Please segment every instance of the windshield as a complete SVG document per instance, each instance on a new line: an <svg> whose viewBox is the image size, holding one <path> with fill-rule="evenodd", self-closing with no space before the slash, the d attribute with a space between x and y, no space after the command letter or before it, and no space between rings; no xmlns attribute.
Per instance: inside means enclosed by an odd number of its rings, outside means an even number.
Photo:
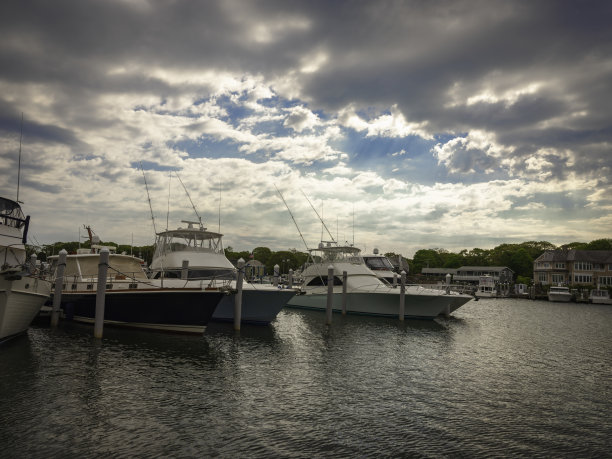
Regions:
<svg viewBox="0 0 612 459"><path fill-rule="evenodd" d="M393 266L390 262L386 257L363 257L366 264L371 270L393 270Z"/></svg>

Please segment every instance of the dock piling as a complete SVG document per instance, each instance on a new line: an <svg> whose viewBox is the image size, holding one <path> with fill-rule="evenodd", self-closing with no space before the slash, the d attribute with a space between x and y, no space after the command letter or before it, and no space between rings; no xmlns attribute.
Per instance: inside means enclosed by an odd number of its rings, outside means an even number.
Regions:
<svg viewBox="0 0 612 459"><path fill-rule="evenodd" d="M274 270L273 285L276 287L278 287L279 283L279 279L280 275L279 273L280 267L277 263L275 266L274 264Z"/></svg>
<svg viewBox="0 0 612 459"><path fill-rule="evenodd" d="M328 268L328 275L327 284L328 288L327 293L326 318L326 324L331 326L332 318L333 298L334 276L334 268L331 264Z"/></svg>
<svg viewBox="0 0 612 459"><path fill-rule="evenodd" d="M51 318L51 327L57 327L59 320L63 280L66 264L67 251L63 248L59 253L55 284L53 299L53 302Z"/></svg>
<svg viewBox="0 0 612 459"><path fill-rule="evenodd" d="M103 335L103 326L105 311L105 296L109 257L109 249L104 247L100 250L99 255L96 300L94 331L94 337L101 339Z"/></svg>
<svg viewBox="0 0 612 459"><path fill-rule="evenodd" d="M348 276L347 271L343 271L342 284L342 315L346 315L347 311L347 280Z"/></svg>
<svg viewBox="0 0 612 459"><path fill-rule="evenodd" d="M399 319L400 321L404 321L405 315L405 294L406 276L406 272L402 270L401 272L400 291L400 296L399 315Z"/></svg>
<svg viewBox="0 0 612 459"><path fill-rule="evenodd" d="M245 261L243 258L239 258L237 265L238 268L236 285L237 289L237 293L235 294L234 309L234 330L239 331L241 322L242 296L243 283L244 275L244 271Z"/></svg>

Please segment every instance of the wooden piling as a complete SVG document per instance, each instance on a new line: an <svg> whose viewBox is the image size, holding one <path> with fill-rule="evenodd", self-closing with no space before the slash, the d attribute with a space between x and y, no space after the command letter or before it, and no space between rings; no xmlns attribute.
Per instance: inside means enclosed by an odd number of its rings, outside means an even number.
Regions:
<svg viewBox="0 0 612 459"><path fill-rule="evenodd" d="M334 267L330 265L328 268L328 289L327 294L326 317L326 324L331 325L332 320L333 298L334 276Z"/></svg>
<svg viewBox="0 0 612 459"><path fill-rule="evenodd" d="M54 292L53 298L53 302L51 318L51 327L57 327L59 320L60 309L62 292L66 263L67 251L62 249L59 253Z"/></svg>
<svg viewBox="0 0 612 459"><path fill-rule="evenodd" d="M237 291L235 295L234 308L234 330L239 331L241 323L242 297L243 284L244 276L244 271L245 261L243 258L239 258L237 265L238 268L236 285Z"/></svg>
<svg viewBox="0 0 612 459"><path fill-rule="evenodd" d="M109 257L109 250L106 248L102 248L99 253L98 275L97 280L96 305L95 311L94 332L94 337L100 339L103 337L103 327L105 311L105 296Z"/></svg>

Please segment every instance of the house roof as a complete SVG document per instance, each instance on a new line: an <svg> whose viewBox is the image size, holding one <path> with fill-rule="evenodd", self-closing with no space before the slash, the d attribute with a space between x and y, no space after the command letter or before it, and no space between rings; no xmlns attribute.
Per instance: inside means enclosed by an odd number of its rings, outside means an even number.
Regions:
<svg viewBox="0 0 612 459"><path fill-rule="evenodd" d="M535 260L535 262L567 262L582 261L605 264L612 263L612 250L556 250L554 251L547 251Z"/></svg>

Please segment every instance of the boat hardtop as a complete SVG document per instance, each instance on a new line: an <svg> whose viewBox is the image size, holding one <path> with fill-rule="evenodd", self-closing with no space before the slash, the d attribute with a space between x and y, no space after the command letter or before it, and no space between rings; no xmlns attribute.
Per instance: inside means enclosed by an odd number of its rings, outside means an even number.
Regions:
<svg viewBox="0 0 612 459"><path fill-rule="evenodd" d="M180 271L185 260L189 261L189 278L218 277L233 277L235 268L225 255L222 242L223 234L209 231L198 222L186 221L181 221L188 224L188 228L180 228L172 230L168 230L157 233L153 258L151 265L152 277L160 277L162 272L167 277L174 275L180 275Z"/></svg>

